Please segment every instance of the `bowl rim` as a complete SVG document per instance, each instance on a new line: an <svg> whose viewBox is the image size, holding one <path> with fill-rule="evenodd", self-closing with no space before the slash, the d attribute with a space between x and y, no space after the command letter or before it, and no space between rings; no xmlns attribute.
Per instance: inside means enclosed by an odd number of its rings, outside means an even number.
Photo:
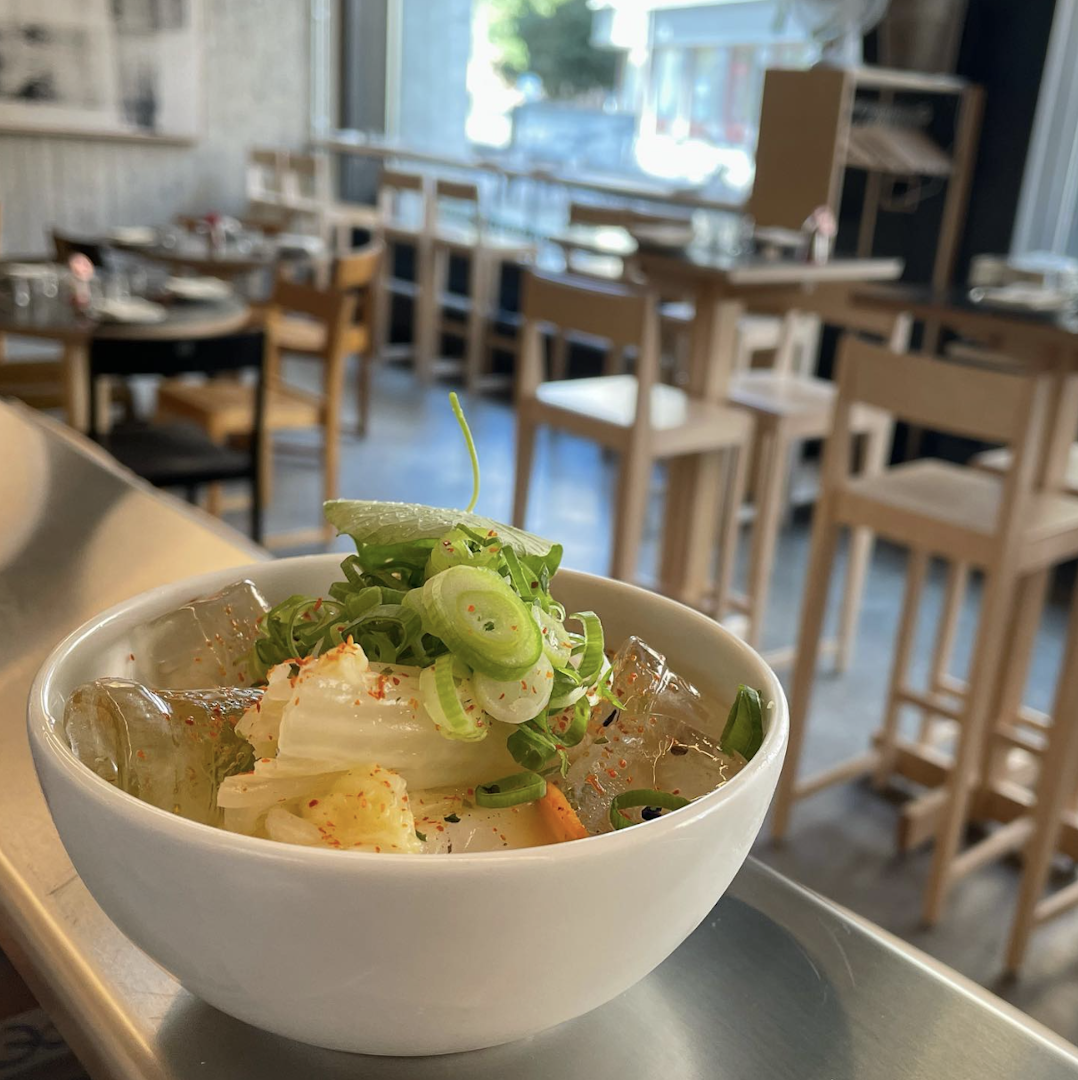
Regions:
<svg viewBox="0 0 1078 1080"><path fill-rule="evenodd" d="M47 755L55 767L88 798L117 814L140 816L148 827L153 823L173 840L211 847L262 860L293 861L309 866L389 866L410 873L454 873L478 865L543 863L609 855L637 844L655 842L715 814L774 766L781 767L789 732L788 702L778 677L758 653L717 621L672 599L630 583L567 568L558 571L608 587L641 593L650 601L677 609L681 617L724 640L724 644L766 671L773 708L762 746L750 762L724 785L693 801L689 806L640 826L591 836L569 843L481 852L434 853L418 858L388 858L386 853L326 849L276 842L189 820L145 802L102 779L78 759L55 729L62 718L55 718L47 707L55 678L62 665L88 641L114 623L143 608L149 608L178 592L197 598L236 580L256 579L265 568L341 562L339 553L332 552L261 561L212 571L166 583L127 598L84 622L56 645L36 673L27 701L27 732L39 774L38 754Z"/></svg>

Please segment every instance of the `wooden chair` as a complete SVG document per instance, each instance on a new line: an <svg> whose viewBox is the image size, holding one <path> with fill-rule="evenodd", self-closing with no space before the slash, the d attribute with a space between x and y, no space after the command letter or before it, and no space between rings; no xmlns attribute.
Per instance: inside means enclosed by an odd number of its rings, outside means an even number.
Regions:
<svg viewBox="0 0 1078 1080"><path fill-rule="evenodd" d="M477 182L437 178L433 186L430 284L424 286L419 303L420 311L418 332L417 368L421 378L428 379L432 376L442 336L461 338L465 344L464 367L465 385L470 392L478 389L481 379L489 374L483 364L484 357L489 356L488 337L491 321L496 309L504 262L525 260L534 252L534 245L524 238L489 230L482 211L480 187ZM465 260L468 267L468 290L465 296L450 289L450 262L455 257ZM499 313L503 322L510 319L509 313Z"/></svg>
<svg viewBox="0 0 1078 1080"><path fill-rule="evenodd" d="M417 358L420 350L421 304L423 283L430 280L431 236L433 229L432 202L428 197L428 183L426 177L420 174L384 167L380 175L377 203L378 213L373 235L384 244L385 254L375 288L374 323L376 338L374 352L379 359L388 355L392 316L392 301L394 296L404 296L412 301L412 343L407 350ZM396 276L395 257L401 247L413 249L415 254L414 280L407 280Z"/></svg>
<svg viewBox="0 0 1078 1080"><path fill-rule="evenodd" d="M721 596L729 586L736 540L736 512L744 479L745 453L751 434L752 419L744 412L658 381L659 351L657 299L652 292L632 286L600 283L594 280L529 273L525 278L523 302L524 326L521 363L516 386L517 442L513 522L524 525L537 427L546 425L593 440L621 455L614 521L611 575L629 581L635 576L646 511L650 478L655 462L688 455L726 455L730 468L730 494L723 532L716 590ZM636 349L636 373L548 382L543 381L542 329L551 326L578 331L610 342L612 349Z"/></svg>
<svg viewBox="0 0 1078 1080"><path fill-rule="evenodd" d="M349 283L324 290L295 283L282 276L275 283L272 301L264 319L267 342L266 378L268 383L266 421L268 431L322 427L323 493L325 500L337 497L339 484L341 415L345 365L351 353L363 353L370 339L369 322L354 319L357 306L356 279L375 272L378 259L364 258L356 270L340 271L336 281ZM158 412L194 421L204 428L216 442L224 442L249 428L252 401L250 387L238 382L221 380L196 384L171 382L160 388ZM281 356L286 350L322 360L322 393L314 394L286 384L281 375ZM270 451L268 441L262 470L264 499L269 499ZM317 535L329 540L333 530L322 526ZM290 535L289 541L300 543L301 537ZM302 540L309 539L309 530L304 531Z"/></svg>
<svg viewBox="0 0 1078 1080"><path fill-rule="evenodd" d="M982 568L985 582L967 694L951 715L959 727L953 759L941 772L943 787L914 802L932 809L935 840L932 869L925 896L924 917L929 924L939 920L949 888L962 876L1006 849L998 833L958 856L975 784L991 774L996 683L1005 673L1012 606L1022 587L1045 568L1078 553L1078 499L1038 489L1035 478L1049 403L1050 378L1042 373L1022 374L975 368L922 355L901 355L846 335L839 350L839 388L832 433L826 448L820 498L817 505L791 695L791 735L774 805L772 828L775 837L786 835L793 802L834 783L871 773L880 784L890 776L902 750L898 729L901 705L925 706L925 698L906 685L920 596L931 555ZM832 567L840 530L866 528L908 548L910 561L885 714L872 751L799 782L798 773ZM928 460L909 462L866 477L854 477L849 468L855 409L868 405L926 427L1008 444L1015 453L1014 468L1002 480L962 466ZM1002 839L1013 845L1015 834L1003 829Z"/></svg>
<svg viewBox="0 0 1078 1080"><path fill-rule="evenodd" d="M257 542L262 542L262 488L260 475L268 459L265 423L268 368L270 357L269 341L262 332L256 331L194 341L96 340L91 343L88 368L90 412L89 434L119 461L149 482L162 487L183 487L193 502L199 487L229 480L247 480L251 485L250 533ZM175 376L191 372L236 375L245 371L254 372L254 383L244 385L246 409L228 434L244 436L247 448L240 451L188 423L157 423L131 422L112 426L101 410L101 396L94 385L100 378L124 378L145 374Z"/></svg>
<svg viewBox="0 0 1078 1080"><path fill-rule="evenodd" d="M263 208L274 209L281 207L284 194L284 175L287 152L279 149L251 148L248 153L246 176L246 194L249 208L256 212Z"/></svg>
<svg viewBox="0 0 1078 1080"><path fill-rule="evenodd" d="M808 316L796 310L797 295L760 296L759 304L781 316L784 329L773 365L765 369L739 368L732 377L726 400L752 414L756 423L753 483L755 514L753 518L747 594L731 598L732 607L748 616L744 639L756 649L761 645L774 567L775 552L797 455L806 441L826 438L831 430L837 385L800 370L797 356L806 335L817 337L822 313L828 322L885 340L893 351L901 354L908 346L912 322L904 316L898 318L851 306L843 301L828 303L826 286L813 298L818 307ZM851 660L861 596L872 549L872 533L865 528L854 532L848 555L845 592L836 640L824 647L835 654L837 670L846 671ZM854 436L862 439L861 472L865 476L879 472L887 463L893 424L888 413L863 407L850 413ZM768 655L770 662L780 664L792 660L792 650L784 649ZM806 318L811 324L807 333L798 325Z"/></svg>

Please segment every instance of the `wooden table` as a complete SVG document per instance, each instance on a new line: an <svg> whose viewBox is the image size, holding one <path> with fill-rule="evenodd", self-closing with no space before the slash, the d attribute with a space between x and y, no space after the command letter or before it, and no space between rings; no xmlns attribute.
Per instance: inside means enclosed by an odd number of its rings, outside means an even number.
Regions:
<svg viewBox="0 0 1078 1080"><path fill-rule="evenodd" d="M836 259L822 266L789 260L767 260L754 255L728 255L698 246L675 251L640 247L632 262L662 295L688 295L694 299L695 315L690 333L688 387L693 395L715 402L724 401L734 361L738 321L754 300L789 294L799 310L815 311L817 296L829 312L845 303L852 288L870 282L897 280L904 267L901 259ZM699 607L710 589L710 568L722 496L722 462L714 457L672 459L669 466L669 484L659 579L662 592Z"/></svg>
<svg viewBox="0 0 1078 1080"><path fill-rule="evenodd" d="M140 341L193 340L218 337L237 332L247 325L251 316L250 305L236 296L222 301L193 303L175 302L167 306L167 316L162 322L139 324L102 322L78 313L61 299L47 303L39 298L26 307L0 303L0 333L58 341L62 347L61 363L66 415L69 425L81 431L87 430L89 421L88 378L88 349L91 341Z"/></svg>
<svg viewBox="0 0 1078 1080"><path fill-rule="evenodd" d="M1040 459L1040 482L1046 490L1064 490L1069 449L1078 431L1078 316L1073 312L1032 312L974 303L966 289L937 290L918 286L888 286L854 290L853 303L888 312L907 312L927 325L952 331L967 340L1019 362L1048 372L1054 382L1051 419L1044 432ZM1046 725L1050 720L1021 705L1036 633L1047 596L1050 573L1046 570L1029 576L1020 586L1007 627L1009 659L995 689L997 724L1010 726L1018 715L1023 722ZM899 848L908 849L935 835L949 769L947 757L917 744L902 742L895 768L903 775L931 789L927 794L904 805L898 833ZM1027 789L997 777L986 764L981 770L982 782L971 803L971 817L1008 823L1013 828L999 836L994 852L998 857L1022 844L1034 799ZM910 702L934 715L950 716L954 713L953 699L965 693L965 684L945 674L921 702ZM1060 848L1078 860L1078 824L1068 819L1061 830ZM984 739L986 753L992 753L993 739Z"/></svg>
<svg viewBox="0 0 1078 1080"><path fill-rule="evenodd" d="M123 250L166 265L175 269L232 280L250 275L271 272L280 262L293 261L315 263L326 259L325 252L305 253L296 249L281 249L271 239L250 248L230 242L218 249L212 249L204 239L184 234L173 246L157 242L150 244L128 244L123 246Z"/></svg>

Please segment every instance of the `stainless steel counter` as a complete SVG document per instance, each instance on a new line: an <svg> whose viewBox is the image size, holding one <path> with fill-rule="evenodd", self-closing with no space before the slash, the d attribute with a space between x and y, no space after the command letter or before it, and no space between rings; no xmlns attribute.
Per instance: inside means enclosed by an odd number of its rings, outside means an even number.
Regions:
<svg viewBox="0 0 1078 1080"><path fill-rule="evenodd" d="M0 474L0 941L94 1077L220 1080L333 1077L467 1078L473 1080L689 1078L913 1078L1078 1077L1078 1052L995 998L889 936L750 861L708 919L667 962L635 988L595 1013L531 1040L477 1053L430 1059L374 1059L324 1051L262 1033L197 1001L127 941L104 916L75 874L55 833L33 772L24 732L24 701L34 672L55 641L96 611L153 585L201 570L247 562L261 555L243 537L111 468L91 447L27 411L0 404L0 448L7 466ZM564 917L602 917L582 906Z"/></svg>

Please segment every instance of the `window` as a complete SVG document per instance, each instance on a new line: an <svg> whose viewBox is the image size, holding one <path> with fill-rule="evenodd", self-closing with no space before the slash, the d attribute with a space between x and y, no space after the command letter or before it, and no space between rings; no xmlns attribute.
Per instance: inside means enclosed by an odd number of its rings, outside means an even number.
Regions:
<svg viewBox="0 0 1078 1080"><path fill-rule="evenodd" d="M367 66L352 51L343 79L356 95L364 84L353 72L380 69L379 49L384 43L387 132L405 144L455 157L475 152L571 170L708 185L722 198L744 197L751 186L763 76L768 64L805 65L815 52L795 24L776 18L776 0L736 0L678 7L659 0L409 0L338 0L343 19L364 17L373 26L371 9L382 7L385 34L353 32L352 39L371 52ZM360 117L365 110L341 108L342 116Z"/></svg>
<svg viewBox="0 0 1078 1080"><path fill-rule="evenodd" d="M1056 7L1012 244L1012 254L1019 255L1039 250L1078 258L1078 4L1073 0L1059 0Z"/></svg>

